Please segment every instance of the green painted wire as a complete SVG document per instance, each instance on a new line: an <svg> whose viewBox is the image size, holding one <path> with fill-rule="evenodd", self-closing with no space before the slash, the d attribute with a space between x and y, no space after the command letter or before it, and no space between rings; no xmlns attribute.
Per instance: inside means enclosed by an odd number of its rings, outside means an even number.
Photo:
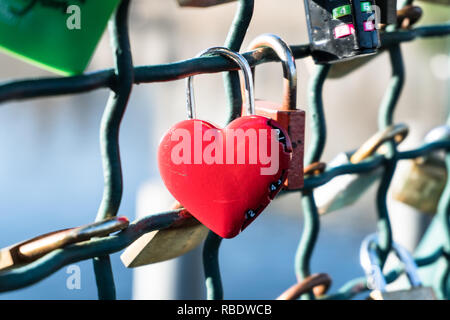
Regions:
<svg viewBox="0 0 450 320"><path fill-rule="evenodd" d="M438 265L436 272L436 277L438 292L441 298L450 299L450 289L449 285L450 279L450 175L447 175L447 182L438 204L437 214L435 218L439 220L443 227L444 232L443 237L443 243L444 257L446 257L441 264ZM446 151L445 161L447 173L450 172L450 152ZM447 120L447 125L450 125L450 113Z"/></svg>
<svg viewBox="0 0 450 320"><path fill-rule="evenodd" d="M117 81L117 76L114 69L106 69L69 77L50 77L34 79L28 79L9 81L0 84L0 104L10 101L52 96L82 93L104 88L114 88ZM166 64L138 66L134 68L134 84L162 82L177 80L196 74L221 72L229 70L238 70L236 64L221 56L211 57L193 58ZM411 41L419 38L442 37L450 34L450 22L440 24L423 26L408 30L381 33L382 46L380 49L384 49L399 43ZM243 53L251 66L280 60L268 50L264 59L255 59L251 53ZM296 59L304 58L310 56L309 45L303 44L290 46Z"/></svg>
<svg viewBox="0 0 450 320"><path fill-rule="evenodd" d="M171 211L154 214L145 217L131 223L128 228L116 234L105 237L93 239L52 251L43 257L29 264L0 272L0 292L9 291L22 288L33 284L52 274L66 265L98 256L117 252L125 248L145 233L157 230L161 230L176 225L180 225L187 216L182 214L182 210L171 210ZM418 266L423 266L431 264L441 258L444 250L440 248L427 256L415 259ZM388 282L394 281L399 272L394 273L390 272L385 276ZM340 289L339 293L346 290ZM216 276L210 279L217 279ZM344 287L351 287L349 284ZM220 236L217 240L220 242Z"/></svg>
<svg viewBox="0 0 450 320"><path fill-rule="evenodd" d="M112 48L115 55L115 60L117 80L113 90L111 92L101 121L100 136L100 142L104 174L104 184L105 186L102 201L97 216L97 220L102 220L109 217L116 216L121 202L123 188L119 144L119 131L121 122L126 109L131 92L134 79L134 73L127 26L128 22L127 16L128 12L129 0L123 0L117 11L114 21L110 23L110 28L112 41Z"/></svg>
<svg viewBox="0 0 450 320"><path fill-rule="evenodd" d="M311 124L311 141L306 158L305 163L309 164L320 160L325 145L326 137L326 124L322 98L323 86L331 65L318 65L309 85L309 103L308 112ZM310 275L310 262L313 250L317 240L320 228L320 221L312 190L302 190L302 204L304 219L303 231L301 237L296 254L294 267L298 281L301 281ZM314 299L314 294L310 291L302 298Z"/></svg>
<svg viewBox="0 0 450 320"><path fill-rule="evenodd" d="M224 46L234 51L239 52L253 15L254 7L254 0L239 0L237 5L238 5L237 11L227 36ZM242 104L242 95L238 71L230 71L232 72L227 72L223 75L226 94L230 111L230 115L228 121L229 122L241 116Z"/></svg>
<svg viewBox="0 0 450 320"><path fill-rule="evenodd" d="M31 285L49 276L61 268L72 263L89 259L99 256L107 255L121 250L125 248L144 234L156 230L161 230L181 223L188 218L181 210L171 210L171 211L154 214L145 217L131 223L128 228L118 233L107 237L97 238L52 251L41 258L31 263L15 268L0 271L0 292L15 290Z"/></svg>
<svg viewBox="0 0 450 320"><path fill-rule="evenodd" d="M223 299L223 289L220 272L219 263L219 251L222 238L210 231L204 244L203 253L203 262L207 294L207 299L212 300L219 300ZM254 0L239 0L237 11L225 42L225 47L237 52L239 51L245 36L253 14L254 4ZM224 73L224 84L229 102L230 110L229 122L241 116L242 112L242 96L239 76L238 71Z"/></svg>
<svg viewBox="0 0 450 320"><path fill-rule="evenodd" d="M237 68L223 57L207 58L196 58L163 65L132 67L131 60L131 53L127 50L123 52L118 52L118 57L129 54L130 59L117 59L116 70L129 70L125 72L116 72L110 69L72 77L14 81L0 85L0 103L12 100L86 92L101 88L110 88L117 93L124 89L119 86L130 82L130 92L132 83L146 83L179 79L193 74L218 72ZM106 255L122 249L131 243L131 238L136 239L142 229L137 230L130 228L121 234L129 235L126 242L123 237L114 236L90 241L82 245L76 245L54 251L29 265L0 273L0 291L6 291L32 284L49 275L68 263ZM381 35L384 47L415 39L419 37L442 36L450 34L450 23L419 27L411 30L385 33ZM344 169L345 165L335 169L318 178L307 178L304 185L313 188L319 183L323 184L334 176L353 170L357 172L366 170L371 166L376 166L384 161L374 160L366 163L350 166ZM445 143L425 145L417 150L394 154L394 158L407 159L420 156L439 148L450 148ZM111 190L120 191L119 202L116 197L109 205L102 205L99 214L104 211L108 215L117 211L122 191L122 180L118 185L115 173ZM292 46L296 58L303 58L309 55L308 45ZM277 57L270 57L262 61L255 60L248 52L245 56L251 65L277 60ZM118 98L113 96L108 104L114 110L114 103L118 108L120 114L120 101L125 95ZM213 297L220 297L219 293L223 296L219 274L211 279L219 279L220 289L215 292L211 291ZM127 39L126 28L118 28L118 39ZM311 158L320 158L320 147L316 147L316 151L311 153ZM112 291L105 286L103 297L113 296ZM110 154L119 156L117 143L117 149L106 147L105 150L114 151ZM120 172L120 165L118 170L114 165L108 168L112 172ZM111 274L107 281L113 286L112 275L108 270L106 275ZM126 16L116 22L126 22ZM97 280L103 277L104 273L98 270L101 275ZM217 259L217 268L210 268L219 272ZM121 33L125 31L125 38L121 37ZM318 146L326 141L314 143ZM219 284L211 284L217 288ZM218 259L218 244L216 254ZM445 275L448 277L448 267ZM133 70L136 75L133 79ZM126 102L121 106L126 107ZM108 199L108 195L102 199ZM388 111L385 115L390 116ZM302 265L309 265L309 262Z"/></svg>
<svg viewBox="0 0 450 320"><path fill-rule="evenodd" d="M134 70L132 60L128 30L128 12L130 0L123 0L115 13L114 19L110 21L110 28L112 48L114 53L117 79L116 86L111 92L102 118L100 132L100 141L104 178L104 187L102 200L97 214L96 221L100 221L110 217L116 216L121 202L123 187L121 164L119 146L119 130L122 119L125 112L134 81ZM112 300L116 298L114 281L111 263L108 255L93 258L93 263L99 299L104 300Z"/></svg>
<svg viewBox="0 0 450 320"><path fill-rule="evenodd" d="M298 281L301 281L310 275L310 264L311 258L320 230L320 220L316 205L314 200L313 191L307 191L302 193L302 206L304 214L304 222L303 230L296 254L295 259L295 270ZM310 291L301 297L307 299L314 299L314 294Z"/></svg>
<svg viewBox="0 0 450 320"><path fill-rule="evenodd" d="M320 161L325 146L327 133L326 130L326 125L325 114L323 108L323 97L322 99L323 86L331 66L330 64L317 65L316 70L310 81L308 89L308 115L311 125L310 129L311 133L311 139L308 151L305 157L305 165Z"/></svg>
<svg viewBox="0 0 450 320"><path fill-rule="evenodd" d="M323 173L312 176L305 177L303 191L309 191L325 184L335 177L346 174L357 174L368 173L384 166L384 162L388 160L382 155L376 155L371 156L367 159L356 164L346 164L331 168L323 172ZM450 141L442 140L430 143L426 143L416 149L397 152L395 157L398 161L412 159L424 156L432 152L443 149L448 151L450 148ZM299 191L297 190L284 190L277 196L280 196Z"/></svg>
<svg viewBox="0 0 450 320"><path fill-rule="evenodd" d="M378 187L376 196L377 218L377 224L379 239L378 252L379 254L381 267L383 267L392 246L392 230L387 205L387 194L392 178L394 174L397 162L396 155L397 152L395 143L391 141L386 143L388 149L386 155L386 160L380 183ZM389 48L390 61L392 69L392 74L386 91L380 106L378 120L378 126L380 130L385 129L393 123L393 114L401 93L403 87L405 74L400 45L396 44Z"/></svg>
<svg viewBox="0 0 450 320"><path fill-rule="evenodd" d="M450 228L450 175L447 174L447 182L438 204L437 215L436 217L444 227L443 226L444 234L443 244L444 256L447 258L438 266L437 277L439 292L442 298L450 299ZM447 173L450 172L450 154L449 150L446 150L445 162ZM446 125L450 127L450 111L447 110L448 114L447 116ZM449 89L448 94L448 98L450 102L450 96ZM447 82L448 87L450 83L448 79Z"/></svg>
<svg viewBox="0 0 450 320"><path fill-rule="evenodd" d="M391 77L389 81L388 86L380 106L378 117L378 125L379 129L384 129L393 123L393 115L403 87L405 78L405 72L403 60L401 51L400 44L389 46L389 54L392 71Z"/></svg>
<svg viewBox="0 0 450 320"><path fill-rule="evenodd" d="M56 250L33 262L27 265L0 272L0 292L13 290L25 287L33 284L45 278L68 264L116 252L125 248L145 233L156 230L164 229L170 226L174 223L180 224L182 219L186 219L185 215L180 215L180 210L172 210L172 211L149 215L134 222L126 229L117 235L96 239ZM356 173L367 172L382 165L383 156L380 155L358 164L345 165L337 167L323 173L318 178L315 176L305 178L305 186L310 190L329 181L338 175ZM450 149L450 142L446 141L425 144L416 149L400 152L398 154L398 159L402 160L416 158L440 149ZM416 260L419 266L427 265L435 262L437 258L441 257L443 250L434 253L429 257L421 258ZM218 268L212 268L209 270L218 270Z"/></svg>
<svg viewBox="0 0 450 320"><path fill-rule="evenodd" d="M223 288L221 278L219 260L219 250L222 238L211 231L210 231L205 242L203 252L203 262L205 277L205 281L207 292L207 300L223 300Z"/></svg>

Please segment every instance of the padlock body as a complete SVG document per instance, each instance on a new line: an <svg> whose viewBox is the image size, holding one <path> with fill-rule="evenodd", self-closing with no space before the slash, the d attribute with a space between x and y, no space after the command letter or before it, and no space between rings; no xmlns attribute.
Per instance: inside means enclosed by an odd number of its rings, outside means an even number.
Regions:
<svg viewBox="0 0 450 320"><path fill-rule="evenodd" d="M284 184L284 188L290 190L301 189L304 184L304 176L303 172L304 164L304 145L305 123L305 111L299 109L295 110L282 110L281 105L274 102L263 100L257 100L255 102L255 110L256 114L268 117L277 121L287 132L292 144L292 160L288 172L288 176Z"/></svg>
<svg viewBox="0 0 450 320"><path fill-rule="evenodd" d="M137 267L169 260L180 256L194 249L204 241L210 229L208 229L193 218L189 218L181 225L167 228L167 229L153 231L145 234L129 246L120 257L124 265L129 268Z"/></svg>
<svg viewBox="0 0 450 320"><path fill-rule="evenodd" d="M443 160L433 156L426 159L412 160L408 161L408 165L399 172L399 178L394 181L393 186L393 195L394 199L411 206L424 213L432 214L436 213L440 197L445 187L447 176L447 171Z"/></svg>
<svg viewBox="0 0 450 320"><path fill-rule="evenodd" d="M312 57L316 63L332 63L353 58L357 56L372 54L376 53L376 49L380 46L379 32L375 27L375 21L373 18L372 0L304 0L306 17Z"/></svg>

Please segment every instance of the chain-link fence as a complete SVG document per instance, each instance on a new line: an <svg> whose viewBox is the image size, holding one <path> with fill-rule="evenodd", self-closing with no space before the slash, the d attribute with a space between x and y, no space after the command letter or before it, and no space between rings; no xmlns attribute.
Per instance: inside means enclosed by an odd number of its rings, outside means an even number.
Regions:
<svg viewBox="0 0 450 320"><path fill-rule="evenodd" d="M100 139L104 176L104 193L95 221L101 221L118 215L122 194L122 176L119 147L119 128L134 84L171 81L202 73L227 72L225 79L230 107L230 121L240 116L242 103L241 91L236 64L223 57L201 57L167 64L134 67L128 32L128 14L129 0L123 0L110 23L110 32L116 68L93 72L77 76L13 81L0 85L0 102L29 99L47 96L75 94L108 87L111 93L102 118ZM382 267L392 247L392 233L386 201L387 193L398 161L421 157L437 150L450 150L450 141L444 139L424 144L418 148L399 152L394 141L386 142L386 152L374 155L359 163L353 163L336 166L319 173L313 172L305 177L303 189L294 191L283 191L277 198L291 192L301 193L304 218L304 227L295 260L295 268L299 281L311 276L310 261L320 228L320 217L313 193L315 189L342 175L369 173L381 168L381 179L376 196L379 241L378 254ZM93 259L99 299L115 299L115 288L110 260L108 255L124 249L145 233L170 227L189 218L184 209L177 209L153 214L133 222L125 229L115 234L60 246L31 262L0 272L0 292L8 291L28 286L41 280L66 265L82 260ZM450 23L405 29L394 28L381 32L381 47L378 52L389 51L392 75L379 110L378 127L382 130L394 124L393 115L405 80L401 44L421 38L446 36L450 34ZM427 248L427 254L415 259L420 268L444 260L436 271L433 286L440 298L449 298L450 210L450 182L446 183L434 220L444 229L438 246ZM309 86L307 115L310 120L311 143L305 157L305 165L320 162L326 139L326 125L322 99L322 90L331 65L317 65ZM221 238L210 231L204 245L203 259L208 299L222 299L223 294L218 257ZM253 14L253 0L240 0L237 12L224 46L234 51L239 51ZM361 292L369 290L366 277L350 281L336 292L324 295L324 299L349 299ZM253 51L242 54L252 66L279 60L271 50L263 50L261 54L255 55ZM309 44L290 46L296 59L308 58L311 54ZM386 274L386 282L392 282L400 276L404 270L400 267ZM447 171L450 167L450 154L445 159ZM311 292L308 298L315 298Z"/></svg>

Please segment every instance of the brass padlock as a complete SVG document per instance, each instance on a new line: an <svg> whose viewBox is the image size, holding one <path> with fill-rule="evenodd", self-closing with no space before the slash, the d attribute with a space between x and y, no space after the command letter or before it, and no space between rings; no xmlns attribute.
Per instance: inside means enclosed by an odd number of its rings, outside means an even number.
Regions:
<svg viewBox="0 0 450 320"><path fill-rule="evenodd" d="M402 8L398 10L397 11L397 27L403 29L408 29L412 27L422 16L423 15L423 11L420 7L412 5L407 5Z"/></svg>
<svg viewBox="0 0 450 320"><path fill-rule="evenodd" d="M304 176L303 171L304 145L305 119L305 111L296 108L297 81L297 75L295 59L289 46L278 36L271 34L263 34L253 40L249 45L248 50L261 49L254 52L255 58L262 54L264 48L269 48L274 51L282 62L284 79L283 86L284 93L282 104L264 100L256 99L255 104L255 110L256 114L266 116L275 120L287 131L292 144L292 158L290 167L288 171L288 176L284 184L285 189L299 189L303 187L303 180Z"/></svg>
<svg viewBox="0 0 450 320"><path fill-rule="evenodd" d="M393 198L399 201L415 208L421 212L429 214L436 214L438 203L445 186L447 179L447 171L443 157L440 157L438 154L434 153L424 157L419 158L412 160L408 160L405 166L400 166L398 175L394 180L392 184ZM432 129L425 138L425 142L430 143L439 140L445 139L450 140L450 127L446 125Z"/></svg>
<svg viewBox="0 0 450 320"><path fill-rule="evenodd" d="M145 234L131 244L120 257L124 265L129 268L137 267L150 264L164 261L172 259L182 255L194 249L204 241L207 235L209 230L186 211L184 210L179 213L188 217L178 224L165 229L153 231ZM171 209L179 209L183 207L177 202Z"/></svg>
<svg viewBox="0 0 450 320"><path fill-rule="evenodd" d="M376 300L437 300L433 288L423 286L418 273L418 268L412 256L404 247L397 243L393 242L392 247L397 257L403 265L411 287L406 289L391 291L386 290L387 284L378 261L378 257L376 251L378 244L378 234L371 234L366 237L361 244L360 253L360 263L365 272L367 279L367 284L368 288L373 290L370 294L369 299Z"/></svg>
<svg viewBox="0 0 450 320"><path fill-rule="evenodd" d="M179 6L184 7L208 7L226 3L231 2L237 0L177 0Z"/></svg>
<svg viewBox="0 0 450 320"><path fill-rule="evenodd" d="M347 174L338 176L334 178L329 182L315 189L314 196L319 214L325 214L353 204L374 182L378 180L382 173L382 168L378 168L370 172L358 174ZM374 154L386 141L393 140L398 143L404 140L408 133L408 127L404 124L397 124L389 127L384 130L378 132L363 144L357 151L352 154L347 152L341 153L330 162L327 167L331 168L351 163L355 164L360 162Z"/></svg>

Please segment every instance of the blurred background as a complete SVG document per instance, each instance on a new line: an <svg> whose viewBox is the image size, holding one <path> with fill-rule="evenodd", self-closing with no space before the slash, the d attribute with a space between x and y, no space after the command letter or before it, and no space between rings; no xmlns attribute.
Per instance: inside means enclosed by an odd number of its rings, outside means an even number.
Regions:
<svg viewBox="0 0 450 320"><path fill-rule="evenodd" d="M109 93L106 89L84 94L4 103L0 110L0 212L3 222L0 226L0 248L50 231L82 225L94 220L102 195L103 181L99 144L99 124ZM303 225L300 197L297 193L275 200L253 224L235 239L223 241L219 254L225 299L273 299L295 282L293 262ZM132 219L168 208L172 200L163 186L157 169L155 152L160 138L169 125L186 118L184 80L135 86L120 131L121 154L124 179L124 195L119 213ZM135 65L162 64L190 58L207 47L223 45L236 9L236 2L205 9L180 9L175 1L134 0L131 7L130 24L131 45ZM408 123L411 133L400 148L407 149L418 145L426 132L445 121L449 106L450 42L448 37L405 42L402 47L406 71L406 81L395 115L395 121ZM327 143L323 159L328 162L339 152L356 148L375 132L378 108L391 73L388 54L384 52L364 67L342 79L325 81L324 103L328 128ZM319 240L312 259L312 272L328 272L333 278L333 291L352 278L363 275L359 262L359 245L364 236L376 230L374 186L355 205L323 217ZM119 259L120 253L112 255L118 299L167 298L204 298L202 272L197 250L189 254L184 262L171 261L132 270L124 267ZM258 34L270 32L278 35L290 44L303 44L308 42L303 4L301 0L257 0L255 4L254 16L241 50ZM97 299L92 261L75 263L81 268L81 290L70 290L66 288L67 267L29 288L0 294L0 299ZM196 76L195 85L199 117L223 125L228 114L221 74ZM280 64L272 63L257 67L256 97L281 100L282 76ZM0 81L48 76L53 74L0 53ZM312 59L297 60L299 82L298 107L306 110L308 80L314 69ZM109 68L113 65L108 36L106 31L87 71ZM418 3L425 11L418 25L447 21L450 16L450 11L447 7ZM310 138L307 121L306 142Z"/></svg>

